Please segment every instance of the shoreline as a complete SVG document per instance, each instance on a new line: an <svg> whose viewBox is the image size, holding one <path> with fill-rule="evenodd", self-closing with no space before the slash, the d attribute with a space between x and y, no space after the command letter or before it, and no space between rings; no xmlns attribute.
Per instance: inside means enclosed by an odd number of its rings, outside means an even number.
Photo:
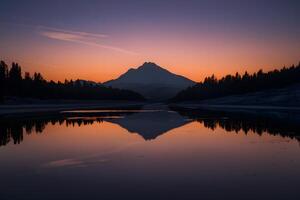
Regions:
<svg viewBox="0 0 300 200"><path fill-rule="evenodd" d="M300 107L290 106L277 106L257 105L239 105L219 104L204 104L198 103L194 102L196 103L178 103L170 104L171 107L176 107L186 109L231 109L238 110L236 109L251 110L264 110L289 111L300 111Z"/></svg>
<svg viewBox="0 0 300 200"><path fill-rule="evenodd" d="M0 105L0 117L7 117L18 116L25 117L48 114L58 114L63 111L82 110L82 109L86 110L97 109L124 109L141 107L147 104L145 102L135 101L95 101L91 102L58 103L54 104L50 103L46 104L32 104Z"/></svg>
<svg viewBox="0 0 300 200"><path fill-rule="evenodd" d="M291 111L300 112L300 107L282 106L253 105L238 105L216 104L205 104L198 102L191 102L173 103L169 104L161 103L154 104L153 102L125 101L102 101L82 102L78 102L62 103L58 103L32 104L0 105L0 117L11 117L15 116L24 117L52 114L58 114L63 111L83 110L102 109L131 109L145 107L166 107L183 109L190 110L206 109L207 110L220 110L243 111L272 111L276 112L285 111Z"/></svg>

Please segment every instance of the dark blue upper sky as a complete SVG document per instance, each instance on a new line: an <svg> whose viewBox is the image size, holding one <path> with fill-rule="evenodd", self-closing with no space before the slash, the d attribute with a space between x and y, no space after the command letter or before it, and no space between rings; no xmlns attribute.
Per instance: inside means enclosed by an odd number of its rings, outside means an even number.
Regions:
<svg viewBox="0 0 300 200"><path fill-rule="evenodd" d="M2 22L21 23L36 25L43 25L65 27L65 26L85 28L89 28L96 24L102 23L104 27L114 28L114 26L129 27L138 25L149 26L160 24L174 26L186 23L186 27L193 26L201 26L203 22L212 25L220 25L229 26L232 28L242 28L246 25L254 28L268 30L275 30L287 28L299 31L300 7L300 1L282 0L234 0L188 0L154 0L150 1L132 0L66 0L53 0L49 1L29 0L24 1L14 0L1 0L0 17Z"/></svg>

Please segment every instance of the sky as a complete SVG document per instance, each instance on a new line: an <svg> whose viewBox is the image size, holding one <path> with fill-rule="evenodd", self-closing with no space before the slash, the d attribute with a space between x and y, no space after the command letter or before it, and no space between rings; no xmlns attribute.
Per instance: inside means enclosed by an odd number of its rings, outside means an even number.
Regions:
<svg viewBox="0 0 300 200"><path fill-rule="evenodd" d="M130 68L135 68L146 62L153 62L175 73L183 75L195 81L201 81L204 77L214 74L218 77L237 72L252 72L262 69L266 71L273 69L300 63L300 1L294 0L226 0L153 0L149 1L135 0L47 0L0 0L0 59L9 63L15 61L22 66L23 71L34 72L41 72L45 78L54 80L75 79L83 79L101 82L116 78Z"/></svg>

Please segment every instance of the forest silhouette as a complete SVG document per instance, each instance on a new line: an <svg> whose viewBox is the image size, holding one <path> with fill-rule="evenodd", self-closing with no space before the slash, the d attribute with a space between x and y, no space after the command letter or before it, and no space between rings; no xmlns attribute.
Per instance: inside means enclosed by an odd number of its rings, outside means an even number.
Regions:
<svg viewBox="0 0 300 200"><path fill-rule="evenodd" d="M218 79L213 75L204 79L204 81L199 83L184 90L178 93L175 97L170 100L174 102L183 101L203 100L221 97L232 95L243 94L271 89L281 88L295 84L300 82L300 63L296 66L293 65L287 68L285 67L279 70L276 69L272 71L267 72L263 72L263 69L250 75L247 71L241 76L238 72L234 75L227 75L219 79Z"/></svg>
<svg viewBox="0 0 300 200"><path fill-rule="evenodd" d="M17 63L12 63L10 68L4 61L0 61L0 102L3 102L5 96L22 97L46 100L51 99L89 100L145 100L145 98L139 93L129 90L109 87L89 81L78 80L66 80L63 82L46 81L41 74L36 72L32 76L27 72L25 72L23 77L21 66ZM204 79L204 81L198 83L181 91L174 97L170 99L170 102L190 101L197 100L203 100L233 95L243 94L271 89L283 88L300 82L300 63L296 66L284 67L280 70L276 69L268 72L263 72L263 69L250 75L247 71L241 76L238 72L234 75L227 75L219 79L218 79L213 75Z"/></svg>
<svg viewBox="0 0 300 200"><path fill-rule="evenodd" d="M41 74L36 72L32 76L26 71L22 77L22 70L21 66L17 63L12 63L10 69L4 61L0 61L0 102L3 102L5 96L24 97L28 98L47 99L64 99L87 100L144 100L143 96L135 92L127 90L108 87L101 84L97 84L86 81L76 80L77 81L70 80L66 80L63 83L59 81L58 82L50 81L45 80Z"/></svg>

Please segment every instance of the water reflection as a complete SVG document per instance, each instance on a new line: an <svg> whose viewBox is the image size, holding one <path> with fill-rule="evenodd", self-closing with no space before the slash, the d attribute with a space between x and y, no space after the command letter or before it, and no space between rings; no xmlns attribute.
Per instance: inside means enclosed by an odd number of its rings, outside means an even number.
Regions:
<svg viewBox="0 0 300 200"><path fill-rule="evenodd" d="M171 130L182 126L192 121L182 116L177 113L169 111L159 111L157 112L140 112L135 114L129 115L123 118L117 119L104 119L106 121L117 124L132 133L137 133L142 136L145 140L149 140L154 139L163 134Z"/></svg>
<svg viewBox="0 0 300 200"><path fill-rule="evenodd" d="M101 123L104 121L116 124L125 129L131 133L137 133L146 140L154 139L163 134L171 130L182 126L193 121L199 122L209 129L214 130L219 127L231 133L234 131L237 133L241 131L246 134L250 131L260 135L266 132L271 135L278 135L282 137L286 137L300 141L300 132L299 113L282 113L269 112L265 113L261 112L241 112L205 110L197 110L173 109L173 111L167 110L116 110L94 111L81 111L65 112L54 116L50 116L42 118L18 119L0 119L0 147L12 142L19 145L24 139L24 134L30 135L32 133L41 134L48 124L54 125L69 126L79 126L91 125L95 123Z"/></svg>
<svg viewBox="0 0 300 200"><path fill-rule="evenodd" d="M77 112L60 114L37 119L0 119L1 135L1 145L7 145L0 148L0 178L0 199L60 199L220 199L298 199L298 188L300 177L300 149L296 139L299 132L299 128L297 115L287 113L271 115L258 113L241 113L206 111L168 110L160 110L128 112L124 111L94 112Z"/></svg>
<svg viewBox="0 0 300 200"><path fill-rule="evenodd" d="M214 130L219 127L229 132L233 131L237 133L242 131L246 134L251 131L259 135L261 135L265 132L271 135L279 135L283 137L288 137L292 139L296 139L300 142L300 113L296 112L284 112L256 111L238 110L240 111L226 110L222 111L218 110L208 110L202 109L196 110L178 109L174 109L180 114L196 121L202 124L207 128Z"/></svg>
<svg viewBox="0 0 300 200"><path fill-rule="evenodd" d="M37 134L41 134L48 124L54 125L58 124L67 126L73 126L77 125L78 126L91 125L95 123L101 123L105 119L109 119L118 118L123 116L132 114L132 112L117 112L119 113L100 112L102 113L94 112L91 113L87 112L84 114L77 113L69 114L64 114L52 116L36 118L27 118L23 119L18 118L14 119L4 119L0 120L0 146L6 145L12 140L14 144L20 144L23 140L25 134L29 135L34 132Z"/></svg>

